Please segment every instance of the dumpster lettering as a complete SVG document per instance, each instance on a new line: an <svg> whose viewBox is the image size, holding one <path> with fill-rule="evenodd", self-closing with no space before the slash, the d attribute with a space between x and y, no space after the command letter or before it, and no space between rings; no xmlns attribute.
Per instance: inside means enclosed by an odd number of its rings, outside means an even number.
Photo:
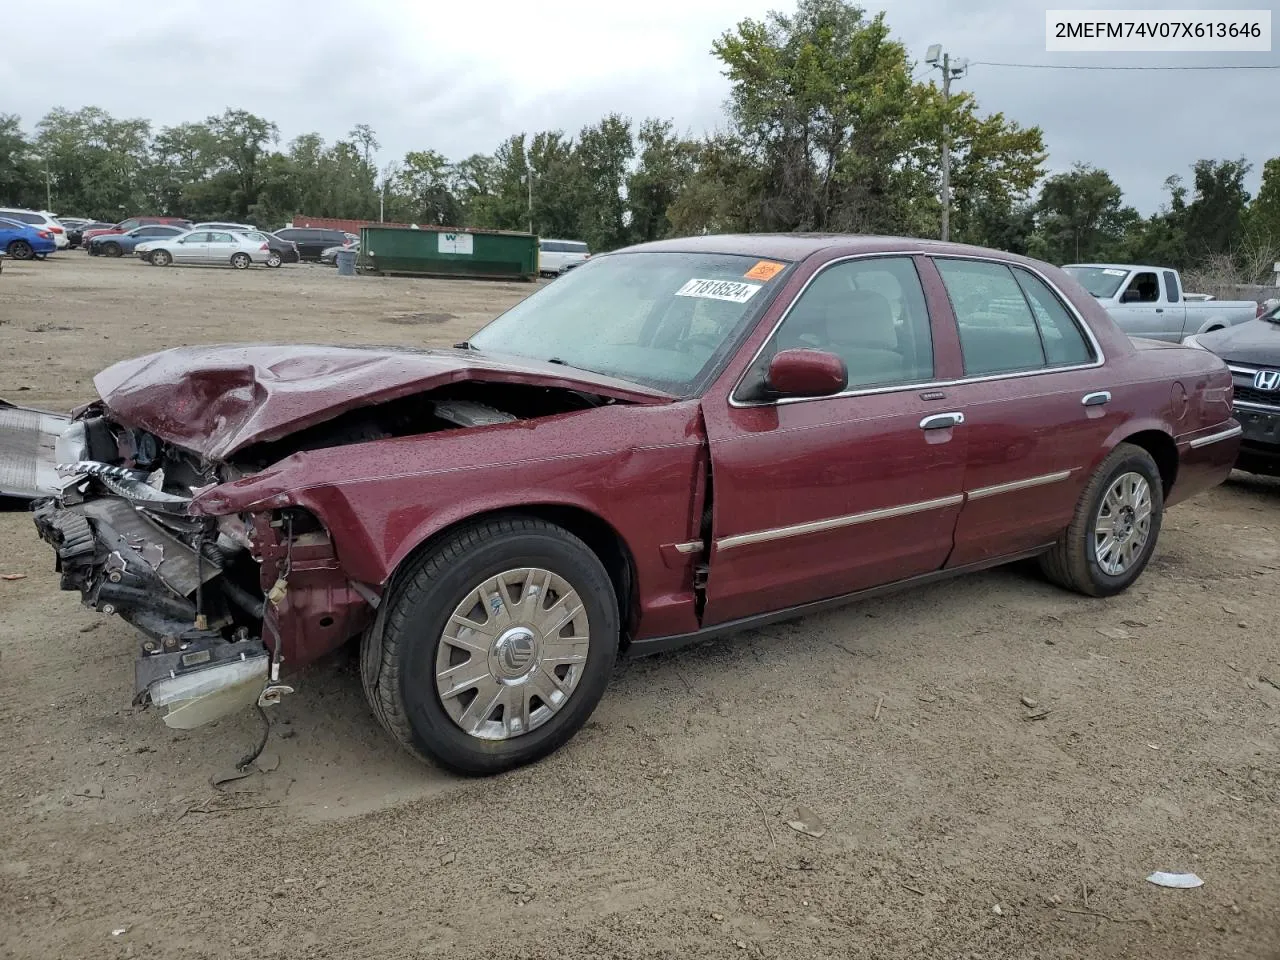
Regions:
<svg viewBox="0 0 1280 960"><path fill-rule="evenodd" d="M473 251L473 236L469 233L442 233L438 235L439 252L444 253L471 255Z"/></svg>

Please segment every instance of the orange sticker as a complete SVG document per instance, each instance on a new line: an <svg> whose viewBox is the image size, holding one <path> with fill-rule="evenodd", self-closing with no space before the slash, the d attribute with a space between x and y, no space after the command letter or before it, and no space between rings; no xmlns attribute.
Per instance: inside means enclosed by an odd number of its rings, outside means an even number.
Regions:
<svg viewBox="0 0 1280 960"><path fill-rule="evenodd" d="M743 276L748 279L767 281L771 279L785 268L785 264L769 261L762 260L757 263Z"/></svg>

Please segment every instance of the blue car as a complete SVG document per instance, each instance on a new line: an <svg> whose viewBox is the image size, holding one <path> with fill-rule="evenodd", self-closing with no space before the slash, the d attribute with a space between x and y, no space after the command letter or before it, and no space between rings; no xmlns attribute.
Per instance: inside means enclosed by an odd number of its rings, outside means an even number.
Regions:
<svg viewBox="0 0 1280 960"><path fill-rule="evenodd" d="M137 245L141 242L159 240L175 236L187 232L184 228L173 226L154 224L137 227L123 234L113 234L91 237L85 251L90 255L102 255L110 257L117 257L133 254Z"/></svg>
<svg viewBox="0 0 1280 960"><path fill-rule="evenodd" d="M56 251L54 236L51 232L22 222L0 218L0 248L9 257L15 260L29 260L36 257L42 258Z"/></svg>

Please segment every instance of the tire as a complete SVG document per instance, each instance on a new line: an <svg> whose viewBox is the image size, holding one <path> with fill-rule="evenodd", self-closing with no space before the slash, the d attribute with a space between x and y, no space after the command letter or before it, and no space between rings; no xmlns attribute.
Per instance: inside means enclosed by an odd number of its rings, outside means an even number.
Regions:
<svg viewBox="0 0 1280 960"><path fill-rule="evenodd" d="M232 267L239 270L243 270L248 268L252 262L250 256L244 253L236 253L230 259L230 263Z"/></svg>
<svg viewBox="0 0 1280 960"><path fill-rule="evenodd" d="M103 254L108 257L119 258L122 254L122 249L118 243L112 242L103 244Z"/></svg>
<svg viewBox="0 0 1280 960"><path fill-rule="evenodd" d="M8 245L7 250L8 256L15 260L28 260L32 259L34 255L34 251L29 242L21 239L15 239Z"/></svg>
<svg viewBox="0 0 1280 960"><path fill-rule="evenodd" d="M381 725L412 755L465 775L491 775L535 761L557 750L579 730L597 705L609 680L619 646L618 605L611 579L599 559L581 540L559 527L531 518L508 516L463 527L411 561L393 579L375 622L362 639L361 670L365 692ZM526 575L518 602L509 591L505 599L517 608L515 621L501 601L492 614L484 601L464 614L474 619L482 610L486 619L476 624L498 633L495 644L480 640L469 654L442 635L458 608L495 577L519 584ZM535 595L550 597L560 583L577 593L582 611L555 633L557 646L584 654L585 661L548 667L543 637L511 640L522 631L533 637L537 628L525 629L544 615L557 620L566 590L549 606L530 607L519 602L531 599L530 584L543 586ZM454 696L447 689L451 681L436 674L478 660L476 690L468 701L470 671L463 671ZM488 697L518 698L531 725L525 731L511 732L506 702ZM569 691L557 709L538 696L539 689L562 694L561 683L569 683ZM529 671L526 679L500 680L497 674L513 667ZM476 643L477 634L462 628L454 632ZM547 670L566 672L550 687ZM489 705L486 713L470 711L477 702ZM507 619L496 623L499 609ZM522 665L508 662L523 656Z"/></svg>
<svg viewBox="0 0 1280 960"><path fill-rule="evenodd" d="M1154 551L1160 531L1164 506L1162 480L1156 463L1145 449L1131 443L1120 443L1093 474L1081 495L1071 522L1055 546L1040 558L1040 566L1050 581L1064 588L1092 597L1108 597L1124 591L1141 575ZM1121 547L1108 547L1101 560L1098 550L1101 533L1098 528L1106 519L1103 505L1122 478L1138 477L1145 483L1149 509L1147 530L1140 547L1129 546L1129 561L1120 569L1116 569L1117 557L1124 558L1123 548L1141 529L1141 510L1129 538L1121 541ZM1124 510L1116 514L1108 503L1107 512L1117 528L1125 523Z"/></svg>
<svg viewBox="0 0 1280 960"><path fill-rule="evenodd" d="M150 252L149 261L153 266L164 267L171 265L173 261L172 255L167 250L159 249Z"/></svg>
<svg viewBox="0 0 1280 960"><path fill-rule="evenodd" d="M279 268L283 262L281 255L271 251L265 265L270 268Z"/></svg>

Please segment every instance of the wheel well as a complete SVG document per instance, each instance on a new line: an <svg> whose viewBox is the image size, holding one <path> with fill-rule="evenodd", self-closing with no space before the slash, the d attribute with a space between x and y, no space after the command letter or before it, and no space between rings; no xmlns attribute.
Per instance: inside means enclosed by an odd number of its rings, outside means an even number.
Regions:
<svg viewBox="0 0 1280 960"><path fill-rule="evenodd" d="M618 603L620 632L624 645L628 642L638 616L635 589L636 575L634 558L624 540L610 524L595 514L577 507L551 504L536 504L491 511L470 516L436 532L407 555L397 568L402 570L410 559L431 548L436 542L462 528L501 517L519 516L536 518L560 527L581 539L603 564L613 584Z"/></svg>
<svg viewBox="0 0 1280 960"><path fill-rule="evenodd" d="M1150 430L1140 432L1125 438L1123 442L1129 443L1142 447L1151 455L1156 464L1161 476L1163 494L1168 496L1176 479L1178 467L1178 456L1176 444L1169 435L1157 430Z"/></svg>

